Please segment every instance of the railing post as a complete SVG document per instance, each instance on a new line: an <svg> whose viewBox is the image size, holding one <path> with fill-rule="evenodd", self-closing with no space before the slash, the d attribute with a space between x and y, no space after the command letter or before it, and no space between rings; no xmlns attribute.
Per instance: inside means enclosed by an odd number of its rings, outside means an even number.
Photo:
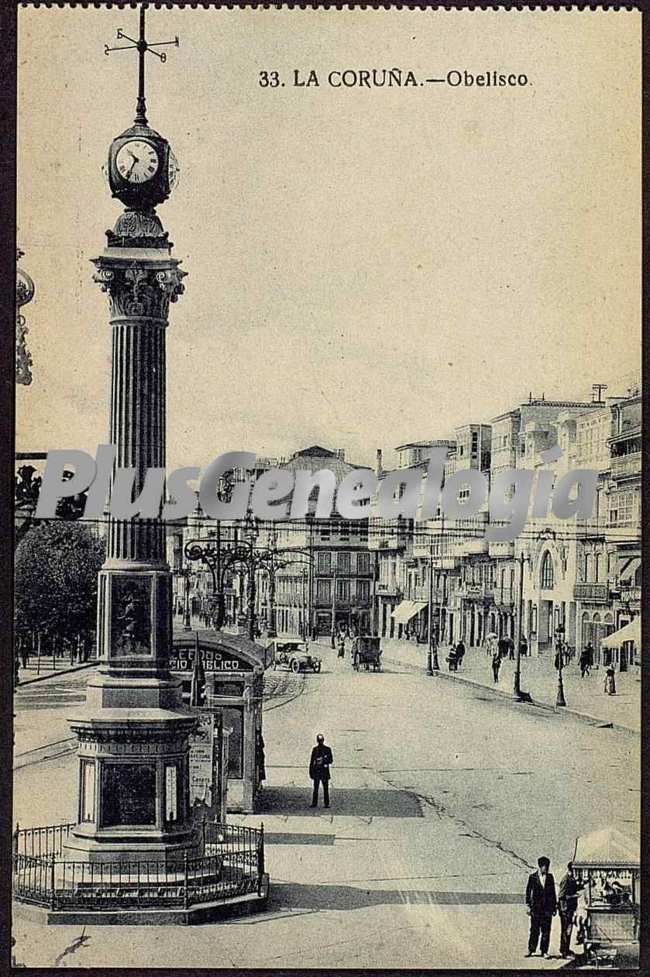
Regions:
<svg viewBox="0 0 650 977"><path fill-rule="evenodd" d="M51 858L51 868L50 879L51 889L50 906L51 910L55 910L56 906L55 895L55 855L56 854L52 853Z"/></svg>
<svg viewBox="0 0 650 977"><path fill-rule="evenodd" d="M13 850L14 856L18 856L18 850L19 828L19 824L17 821L13 837Z"/></svg>
<svg viewBox="0 0 650 977"><path fill-rule="evenodd" d="M260 834L257 847L258 889L258 896L261 896L263 884L264 868L264 826L262 821L260 830Z"/></svg>
<svg viewBox="0 0 650 977"><path fill-rule="evenodd" d="M186 851L184 854L184 908L187 909L189 908L189 883L188 860L188 855Z"/></svg>

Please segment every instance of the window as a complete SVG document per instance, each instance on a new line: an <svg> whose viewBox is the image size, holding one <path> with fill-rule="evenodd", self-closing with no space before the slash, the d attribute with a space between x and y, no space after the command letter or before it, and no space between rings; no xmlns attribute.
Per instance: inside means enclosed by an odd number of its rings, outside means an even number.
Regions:
<svg viewBox="0 0 650 977"><path fill-rule="evenodd" d="M357 597L359 601L365 602L369 600L370 594L370 582L367 580L357 580Z"/></svg>
<svg viewBox="0 0 650 977"><path fill-rule="evenodd" d="M552 558L549 552L546 552L543 558L541 569L541 588L549 590L554 588L554 570Z"/></svg>
<svg viewBox="0 0 650 977"><path fill-rule="evenodd" d="M370 572L370 554L366 552L361 552L357 554L357 570L359 574L364 574Z"/></svg>
<svg viewBox="0 0 650 977"><path fill-rule="evenodd" d="M317 552L317 572L327 574L331 572L331 555L329 551Z"/></svg>
<svg viewBox="0 0 650 977"><path fill-rule="evenodd" d="M320 603L331 603L331 581L328 579L317 579L317 601Z"/></svg>
<svg viewBox="0 0 650 977"><path fill-rule="evenodd" d="M347 579L337 579L336 594L337 601L349 601L350 597L350 581Z"/></svg>
<svg viewBox="0 0 650 977"><path fill-rule="evenodd" d="M337 557L337 570L340 572L349 573L351 565L351 554L348 552L338 552Z"/></svg>
<svg viewBox="0 0 650 977"><path fill-rule="evenodd" d="M228 743L228 778L239 779L243 778L243 749L244 727L243 707L220 707L223 717L224 727L229 727L231 731Z"/></svg>

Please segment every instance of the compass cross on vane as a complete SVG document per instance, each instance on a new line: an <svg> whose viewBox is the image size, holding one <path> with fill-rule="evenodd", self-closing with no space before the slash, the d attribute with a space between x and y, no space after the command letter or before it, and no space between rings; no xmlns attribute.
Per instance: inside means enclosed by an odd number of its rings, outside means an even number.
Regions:
<svg viewBox="0 0 650 977"><path fill-rule="evenodd" d="M145 34L145 5L140 7L140 32L138 41L125 34L121 28L117 29L116 36L118 40L124 39L130 41L128 45L113 47L105 46L103 52L107 55L115 51L130 50L134 49L138 51L139 63L139 73L138 94L136 108L135 125L148 125L146 115L145 84L145 56L148 52L158 57L163 64L167 58L166 53L154 50L162 46L179 46L179 39L177 35L174 40L152 43L147 40Z"/></svg>

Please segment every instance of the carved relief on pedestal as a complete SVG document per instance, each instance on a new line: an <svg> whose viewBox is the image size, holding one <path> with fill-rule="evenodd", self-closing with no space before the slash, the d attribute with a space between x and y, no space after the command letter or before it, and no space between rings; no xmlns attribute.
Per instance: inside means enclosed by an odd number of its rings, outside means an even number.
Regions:
<svg viewBox="0 0 650 977"><path fill-rule="evenodd" d="M151 650L151 577L128 576L112 576L111 633L111 649L113 657L149 655Z"/></svg>
<svg viewBox="0 0 650 977"><path fill-rule="evenodd" d="M168 316L169 303L177 300L184 290L182 279L186 273L174 266L159 270L155 268L145 268L135 263L130 267L108 267L102 264L102 259L95 259L98 269L93 278L109 296L112 317L148 317L166 320Z"/></svg>

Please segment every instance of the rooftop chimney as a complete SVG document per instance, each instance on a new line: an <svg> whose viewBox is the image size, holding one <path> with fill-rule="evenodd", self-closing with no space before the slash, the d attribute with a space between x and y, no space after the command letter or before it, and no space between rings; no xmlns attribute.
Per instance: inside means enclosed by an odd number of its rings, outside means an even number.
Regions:
<svg viewBox="0 0 650 977"><path fill-rule="evenodd" d="M382 454L382 449L376 449L376 474L379 478L383 473Z"/></svg>

